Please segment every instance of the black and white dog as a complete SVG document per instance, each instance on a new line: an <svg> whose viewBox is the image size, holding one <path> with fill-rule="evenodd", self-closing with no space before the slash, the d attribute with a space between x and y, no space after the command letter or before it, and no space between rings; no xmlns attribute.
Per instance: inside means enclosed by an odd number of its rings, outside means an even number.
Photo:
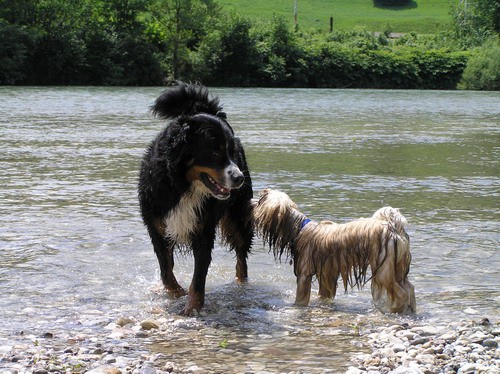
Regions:
<svg viewBox="0 0 500 374"><path fill-rule="evenodd" d="M176 298L187 294L177 281L173 272L174 262L174 249L179 248L191 248L194 256L194 272L188 295L188 300L181 314L190 315L204 306L205 282L212 254L217 227L220 223L221 233L225 241L236 254L236 280L244 283L247 278L247 257L252 243L253 233L251 218L252 185L243 148L227 121L218 99L210 97L207 89L200 85L187 84L180 82L176 87L161 94L151 108L154 116L170 121L166 128L152 141L143 158L139 179L138 192L142 217L151 239L160 267L162 281L167 291Z"/></svg>

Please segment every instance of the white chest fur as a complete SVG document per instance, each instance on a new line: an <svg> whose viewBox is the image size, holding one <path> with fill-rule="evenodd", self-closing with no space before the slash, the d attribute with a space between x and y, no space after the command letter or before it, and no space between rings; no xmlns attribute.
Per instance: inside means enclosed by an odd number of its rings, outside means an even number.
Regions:
<svg viewBox="0 0 500 374"><path fill-rule="evenodd" d="M168 215L164 218L165 228L165 236L176 242L178 244L189 244L191 235L199 229L200 224L198 219L203 201L209 196L209 192L201 182L195 181L191 186L190 190L183 194L176 207L168 213Z"/></svg>

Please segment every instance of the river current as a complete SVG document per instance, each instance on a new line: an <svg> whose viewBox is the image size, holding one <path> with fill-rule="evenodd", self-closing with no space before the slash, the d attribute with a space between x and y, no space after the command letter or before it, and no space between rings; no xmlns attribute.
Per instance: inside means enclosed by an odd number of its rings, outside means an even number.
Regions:
<svg viewBox="0 0 500 374"><path fill-rule="evenodd" d="M256 196L266 186L286 191L308 217L341 222L370 215L385 204L399 208L407 218L413 258L409 276L416 289L417 315L404 317L380 314L372 307L369 287L338 294L332 305L317 300L317 283L313 284L312 302L308 308L294 308L295 280L292 267L286 262L277 262L257 238L249 262L250 283L242 287L233 283L235 256L217 241L207 281L206 309L202 315L184 323L209 327L194 335L197 341L210 346L227 339L240 342L240 350L263 350L262 360L291 362L290 367L345 369L349 353L359 350L351 340L363 329L414 319L448 321L488 318L495 322L500 305L500 199L500 94L496 92L271 89L212 89L220 98L230 122L245 148ZM186 300L171 300L161 291L157 261L139 213L136 188L139 163L146 146L164 125L147 111L162 88L76 88L0 87L0 346L29 334L86 332L106 336L105 326L123 315L141 319L166 317L178 322L177 314ZM181 353L194 342L180 339L173 342L128 343L166 354ZM176 256L176 275L182 285L189 286L192 268L191 255Z"/></svg>

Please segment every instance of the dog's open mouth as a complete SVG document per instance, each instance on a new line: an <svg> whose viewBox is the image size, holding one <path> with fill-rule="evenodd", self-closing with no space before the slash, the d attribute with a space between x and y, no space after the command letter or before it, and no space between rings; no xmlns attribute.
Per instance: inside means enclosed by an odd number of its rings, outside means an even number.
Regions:
<svg viewBox="0 0 500 374"><path fill-rule="evenodd" d="M204 185L209 189L213 196L217 198L218 199L223 200L229 198L231 190L231 189L222 186L216 181L206 173L201 173L200 178Z"/></svg>

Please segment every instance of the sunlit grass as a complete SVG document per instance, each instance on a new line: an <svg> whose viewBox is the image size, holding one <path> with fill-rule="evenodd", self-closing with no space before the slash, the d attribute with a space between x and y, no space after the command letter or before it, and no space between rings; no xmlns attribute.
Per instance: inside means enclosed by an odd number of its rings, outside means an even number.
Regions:
<svg viewBox="0 0 500 374"><path fill-rule="evenodd" d="M349 30L357 28L363 28L370 31L379 31L390 30L394 32L402 32L433 33L448 26L451 21L450 9L452 4L459 0L415 0L405 7L387 8L375 7L373 0L297 0L298 8L298 26L304 30L315 29L329 30L330 16L333 16L335 30ZM294 24L294 0L218 0L225 8L236 10L239 14L253 18L262 19L270 18L274 14L283 16L290 20L290 25Z"/></svg>

